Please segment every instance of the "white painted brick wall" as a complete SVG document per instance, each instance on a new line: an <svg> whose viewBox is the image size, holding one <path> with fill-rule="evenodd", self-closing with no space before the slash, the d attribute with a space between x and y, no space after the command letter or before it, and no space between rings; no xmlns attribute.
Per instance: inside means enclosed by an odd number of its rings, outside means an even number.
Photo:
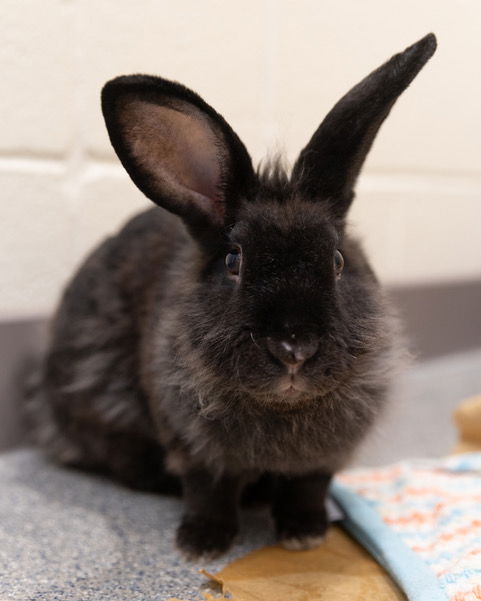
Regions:
<svg viewBox="0 0 481 601"><path fill-rule="evenodd" d="M63 283L90 248L146 203L117 163L109 144L99 109L99 90L106 80L121 73L138 72L156 73L182 82L198 91L231 122L257 161L270 151L283 148L292 161L334 102L357 81L392 54L432 30L439 36L438 53L395 107L369 158L352 214L353 227L365 241L381 278L393 284L481 277L481 137L479 60L481 56L481 4L476 0L449 3L436 0L364 0L358 3L335 0L245 0L241 3L212 0L178 0L174 2L147 0L2 0L0 67L2 75L0 157L0 187L2 194L0 249L0 319L51 313Z"/></svg>

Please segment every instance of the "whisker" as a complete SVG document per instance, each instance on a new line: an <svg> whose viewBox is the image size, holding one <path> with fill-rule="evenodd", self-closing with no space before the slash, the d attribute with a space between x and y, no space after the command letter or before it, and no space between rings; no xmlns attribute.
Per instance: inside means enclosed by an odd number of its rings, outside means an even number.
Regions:
<svg viewBox="0 0 481 601"><path fill-rule="evenodd" d="M255 346L262 350L261 346L258 343L255 339L252 331L250 331L250 337Z"/></svg>

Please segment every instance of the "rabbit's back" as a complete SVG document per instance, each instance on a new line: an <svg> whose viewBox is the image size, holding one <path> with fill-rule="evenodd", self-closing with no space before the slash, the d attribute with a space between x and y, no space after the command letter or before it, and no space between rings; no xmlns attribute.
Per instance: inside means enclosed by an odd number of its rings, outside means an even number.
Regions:
<svg viewBox="0 0 481 601"><path fill-rule="evenodd" d="M111 472L127 481L149 479L152 473L162 477L162 450L157 443L139 376L139 348L154 297L157 304L163 287L169 288L169 274L186 239L181 221L161 209L155 208L133 217L118 234L105 240L85 261L66 288L51 327L51 338L48 352L39 368L28 396L27 411L36 438L54 458L64 463ZM148 481L145 487L156 488L156 483Z"/></svg>

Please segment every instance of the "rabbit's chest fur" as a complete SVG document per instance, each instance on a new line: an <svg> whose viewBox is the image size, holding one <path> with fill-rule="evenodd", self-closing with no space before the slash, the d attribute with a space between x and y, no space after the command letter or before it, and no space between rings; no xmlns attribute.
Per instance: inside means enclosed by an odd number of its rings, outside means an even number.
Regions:
<svg viewBox="0 0 481 601"><path fill-rule="evenodd" d="M334 411L331 404L335 399L313 399L311 407L283 414L272 412L261 415L249 411L237 410L234 415L218 419L205 419L201 412L185 414L177 409L174 415L167 403L168 421L175 429L174 439L181 440L188 450L188 454L193 463L205 465L217 472L268 471L283 473L300 473L318 469L329 471L339 469L349 457L353 446L365 432L373 417L372 411L362 407Z"/></svg>

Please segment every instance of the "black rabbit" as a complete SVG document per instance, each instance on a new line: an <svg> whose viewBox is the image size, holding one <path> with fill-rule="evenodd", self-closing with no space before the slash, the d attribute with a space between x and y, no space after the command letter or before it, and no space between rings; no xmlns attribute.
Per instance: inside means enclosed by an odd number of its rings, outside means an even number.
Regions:
<svg viewBox="0 0 481 601"><path fill-rule="evenodd" d="M344 466L384 405L402 346L391 310L359 244L345 233L345 217L353 198L356 179L377 132L396 100L435 51L436 39L432 33L384 64L351 90L331 110L300 155L290 175L276 162L256 173L245 147L224 119L193 92L179 84L146 75L121 76L107 83L102 92L102 106L111 142L134 183L163 210L156 207L134 218L114 237L107 239L85 262L67 288L52 325L50 346L28 405L38 441L61 463L107 472L133 487L164 491L183 488L186 510L176 538L180 549L190 558L215 555L228 549L237 531L239 498L245 486L267 475L274 484L272 510L279 540L288 548L307 548L319 544L327 528L324 499L333 473Z"/></svg>

